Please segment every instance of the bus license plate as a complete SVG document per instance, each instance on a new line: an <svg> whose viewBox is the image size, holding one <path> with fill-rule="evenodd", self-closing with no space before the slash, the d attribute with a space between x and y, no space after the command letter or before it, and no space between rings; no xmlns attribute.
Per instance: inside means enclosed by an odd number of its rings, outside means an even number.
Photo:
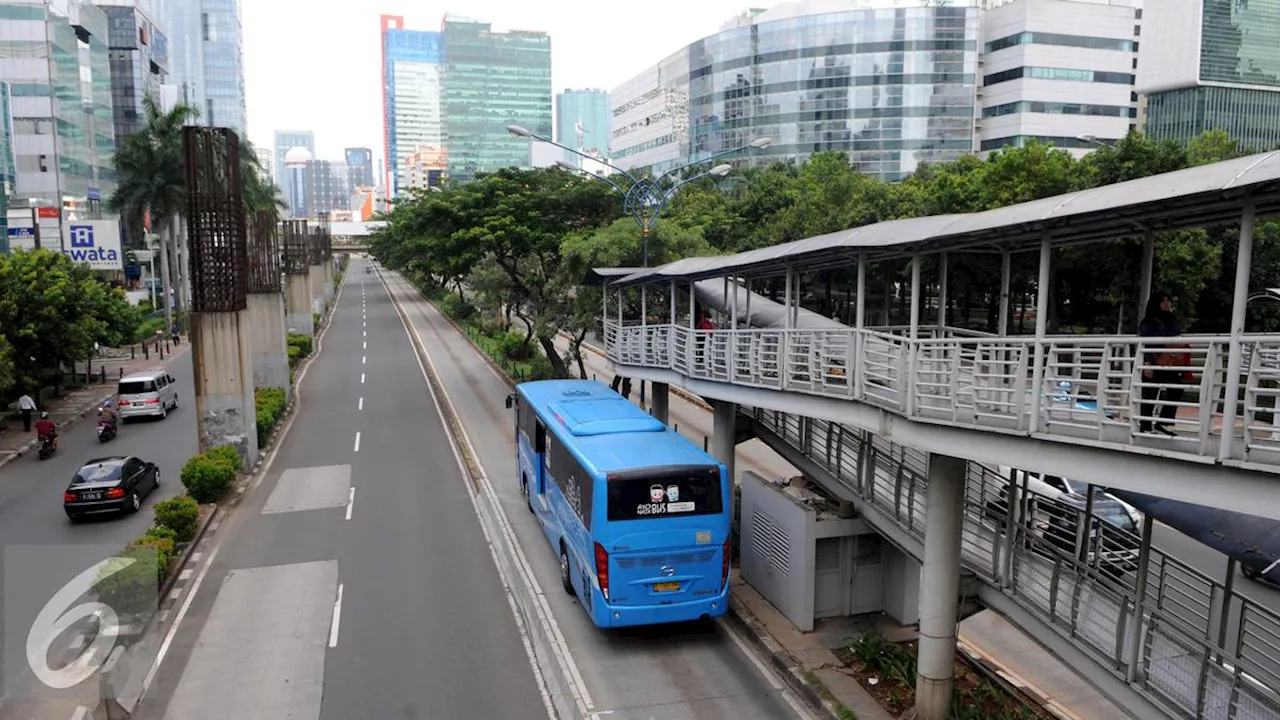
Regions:
<svg viewBox="0 0 1280 720"><path fill-rule="evenodd" d="M680 587L680 582L663 582L661 583L656 583L653 587L655 592L669 592L678 591Z"/></svg>

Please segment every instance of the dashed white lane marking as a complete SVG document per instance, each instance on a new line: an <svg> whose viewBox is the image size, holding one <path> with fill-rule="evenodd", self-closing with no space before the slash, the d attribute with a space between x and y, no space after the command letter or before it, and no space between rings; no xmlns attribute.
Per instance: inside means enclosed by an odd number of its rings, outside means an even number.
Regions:
<svg viewBox="0 0 1280 720"><path fill-rule="evenodd" d="M188 567L180 572L179 580L184 582L190 579L194 572L193 568Z"/></svg>
<svg viewBox="0 0 1280 720"><path fill-rule="evenodd" d="M71 650L77 651L84 647L86 642L85 634L81 633L76 635L71 644Z"/></svg>
<svg viewBox="0 0 1280 720"><path fill-rule="evenodd" d="M174 622L162 643L149 671L143 682L141 695L145 696L147 690L159 669L170 647L177 630L189 609L221 546L214 547L208 560L201 569L191 589L179 610Z"/></svg>
<svg viewBox="0 0 1280 720"><path fill-rule="evenodd" d="M348 501L346 509L345 518L347 520L351 520L353 512L353 507L355 491L354 486L349 489Z"/></svg>
<svg viewBox="0 0 1280 720"><path fill-rule="evenodd" d="M367 341L364 341L362 344L362 349L367 350Z"/></svg>
<svg viewBox="0 0 1280 720"><path fill-rule="evenodd" d="M335 602L329 639L329 647L332 648L336 647L338 640L343 593L344 587L342 583L338 584L337 597Z"/></svg>
<svg viewBox="0 0 1280 720"><path fill-rule="evenodd" d="M362 356L362 365L365 364L367 364L367 356Z"/></svg>
<svg viewBox="0 0 1280 720"><path fill-rule="evenodd" d="M364 384L365 382L365 375L363 372L361 375L361 384Z"/></svg>
<svg viewBox="0 0 1280 720"><path fill-rule="evenodd" d="M363 397L360 397L358 403L358 410L363 410Z"/></svg>
<svg viewBox="0 0 1280 720"><path fill-rule="evenodd" d="M353 452L359 452L361 438L361 434L358 430L355 437L354 448Z"/></svg>

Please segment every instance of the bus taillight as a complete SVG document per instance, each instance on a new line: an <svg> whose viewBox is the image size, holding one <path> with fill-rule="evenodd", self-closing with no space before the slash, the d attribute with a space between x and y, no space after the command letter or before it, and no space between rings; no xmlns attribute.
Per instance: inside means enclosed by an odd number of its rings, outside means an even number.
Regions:
<svg viewBox="0 0 1280 720"><path fill-rule="evenodd" d="M609 598L609 567L608 563L609 557L608 553L600 543L597 541L594 545L594 554L597 574L599 583L603 596L607 601Z"/></svg>
<svg viewBox="0 0 1280 720"><path fill-rule="evenodd" d="M726 540L722 549L722 589L727 585L730 573L730 562L731 540Z"/></svg>

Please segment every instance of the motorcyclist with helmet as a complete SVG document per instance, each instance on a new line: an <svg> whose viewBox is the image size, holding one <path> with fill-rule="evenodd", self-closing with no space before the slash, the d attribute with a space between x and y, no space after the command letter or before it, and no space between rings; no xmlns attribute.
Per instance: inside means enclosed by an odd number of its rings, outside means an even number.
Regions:
<svg viewBox="0 0 1280 720"><path fill-rule="evenodd" d="M119 414L114 404L108 399L98 411L100 421L111 424L113 430L118 430L119 420Z"/></svg>
<svg viewBox="0 0 1280 720"><path fill-rule="evenodd" d="M56 450L57 446L58 429L56 423L50 419L47 412L42 412L39 420L36 421L34 425L38 440L42 443L46 441L50 442L51 448Z"/></svg>

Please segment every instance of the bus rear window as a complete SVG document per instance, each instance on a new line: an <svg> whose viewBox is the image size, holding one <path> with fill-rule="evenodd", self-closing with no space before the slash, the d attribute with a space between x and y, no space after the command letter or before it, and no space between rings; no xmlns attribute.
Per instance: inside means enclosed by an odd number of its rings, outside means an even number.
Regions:
<svg viewBox="0 0 1280 720"><path fill-rule="evenodd" d="M722 512L723 508L719 474L709 474L692 477L673 477L612 479L608 481L608 498L607 517L610 522L652 518L715 514Z"/></svg>

